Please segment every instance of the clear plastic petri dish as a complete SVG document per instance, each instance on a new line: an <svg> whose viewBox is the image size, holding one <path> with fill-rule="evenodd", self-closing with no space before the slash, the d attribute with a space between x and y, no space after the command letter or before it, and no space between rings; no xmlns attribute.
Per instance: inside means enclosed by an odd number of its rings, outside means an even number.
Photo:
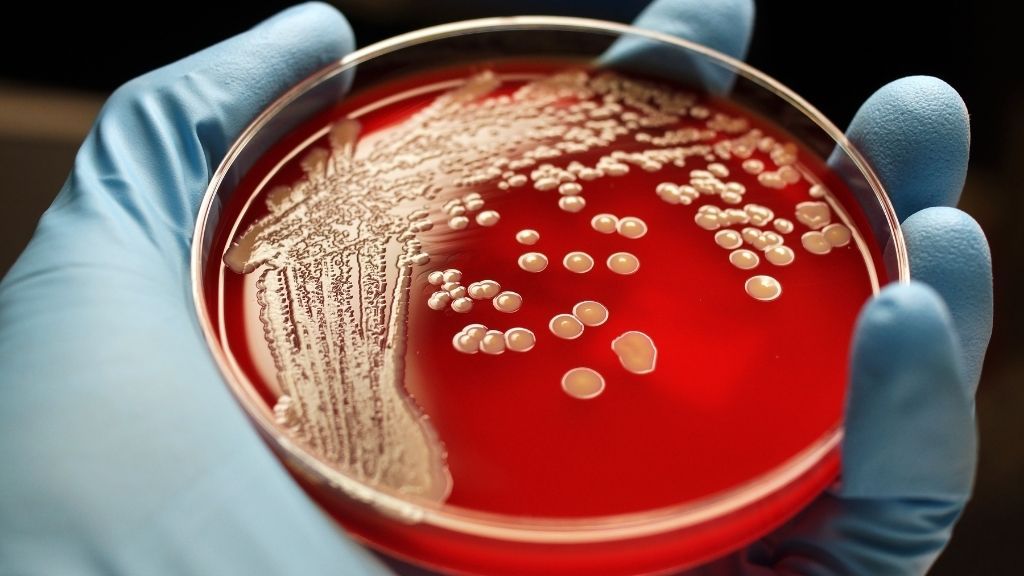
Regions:
<svg viewBox="0 0 1024 576"><path fill-rule="evenodd" d="M870 167L833 124L791 90L741 62L685 40L610 22L560 17L508 17L431 27L362 48L294 86L251 122L214 174L200 211L193 244L193 286L198 319L226 382L262 437L299 483L352 537L378 550L424 567L465 574L653 574L693 566L742 547L797 513L837 479L850 338L859 307L886 282L908 280L907 257L894 211Z"/></svg>

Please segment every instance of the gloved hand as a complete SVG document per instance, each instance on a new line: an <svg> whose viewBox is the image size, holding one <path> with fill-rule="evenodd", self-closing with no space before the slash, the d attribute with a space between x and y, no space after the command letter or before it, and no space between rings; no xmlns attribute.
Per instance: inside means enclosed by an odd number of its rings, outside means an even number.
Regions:
<svg viewBox="0 0 1024 576"><path fill-rule="evenodd" d="M351 48L351 31L336 11L321 5L307 5L286 12L247 33L131 82L112 96L78 155L71 176L20 259L0 287L0 572L36 574L373 574L387 570L374 557L346 539L289 478L256 435L221 382L196 325L190 297L188 255L195 214L210 175L242 128L284 89ZM745 551L705 568L709 573L896 574L922 572L941 550L970 491L975 454L972 396L991 325L990 259L982 232L966 214L937 206L954 204L965 176L968 140L966 112L956 93L936 79L913 78L896 82L869 99L849 132L879 171L903 217L915 277L929 284L889 288L865 308L855 340L843 483L782 529ZM747 0L727 0L704 6L693 0L659 0L640 17L638 24L690 38L741 57L749 39L753 11Z"/></svg>
<svg viewBox="0 0 1024 576"><path fill-rule="evenodd" d="M305 5L285 12L242 35L132 81L113 94L81 149L65 187L42 219L30 244L0 287L0 574L302 575L374 573L380 563L364 549L348 540L298 487L262 443L229 394L200 334L190 296L189 252L195 216L208 179L237 135L259 112L288 87L352 49L353 35L346 21L327 5Z"/></svg>

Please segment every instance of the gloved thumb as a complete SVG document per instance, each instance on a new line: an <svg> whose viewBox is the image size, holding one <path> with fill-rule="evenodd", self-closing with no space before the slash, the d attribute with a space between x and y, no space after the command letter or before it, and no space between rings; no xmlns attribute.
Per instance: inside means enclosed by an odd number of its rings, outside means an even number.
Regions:
<svg viewBox="0 0 1024 576"><path fill-rule="evenodd" d="M331 6L316 3L301 5L285 11L250 30L196 54L127 82L109 98L78 155L69 181L37 231L37 243L48 243L72 234L72 244L88 243L94 254L117 252L138 254L141 231L146 242L156 246L155 256L170 260L171 267L185 267L196 212L211 175L233 141L258 114L289 87L330 62L339 59L353 47L353 36L346 19Z"/></svg>

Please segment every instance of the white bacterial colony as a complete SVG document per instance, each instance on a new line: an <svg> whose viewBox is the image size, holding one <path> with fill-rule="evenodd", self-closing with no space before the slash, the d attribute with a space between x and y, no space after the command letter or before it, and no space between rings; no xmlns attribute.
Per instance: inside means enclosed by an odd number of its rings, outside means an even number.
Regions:
<svg viewBox="0 0 1024 576"><path fill-rule="evenodd" d="M733 251L729 254L729 262L741 270L748 270L756 268L760 263L760 258L757 253L750 250L741 248Z"/></svg>
<svg viewBox="0 0 1024 576"><path fill-rule="evenodd" d="M605 323L609 317L609 313L606 307L599 302L587 300L577 303L573 308L572 315L580 321L584 326L593 327L599 326Z"/></svg>
<svg viewBox="0 0 1024 576"><path fill-rule="evenodd" d="M585 367L578 367L567 371L563 376L561 381L563 390L571 397L583 400L595 398L601 394L605 387L605 381L602 375L593 369Z"/></svg>
<svg viewBox="0 0 1024 576"><path fill-rule="evenodd" d="M515 292L509 291L503 291L493 298L492 303L495 309L501 312L512 314L516 312L522 307L523 299L521 295Z"/></svg>
<svg viewBox="0 0 1024 576"><path fill-rule="evenodd" d="M516 240L519 244L526 245L534 245L539 241L540 237L539 233L535 230L529 229L520 230L516 235Z"/></svg>
<svg viewBox="0 0 1024 576"><path fill-rule="evenodd" d="M637 239L643 237L647 232L647 226L644 221L636 217L629 216L619 219L616 225L616 231L623 237L631 239Z"/></svg>
<svg viewBox="0 0 1024 576"><path fill-rule="evenodd" d="M782 294L782 288L780 283L775 279L769 276L763 275L757 275L748 279L745 284L745 291L753 298L763 301L771 301L776 299Z"/></svg>
<svg viewBox="0 0 1024 576"><path fill-rule="evenodd" d="M623 275L630 275L635 273L640 267L640 260L634 255L627 252L616 252L609 256L606 262L607 268L616 274Z"/></svg>
<svg viewBox="0 0 1024 576"><path fill-rule="evenodd" d="M580 274L588 272L594 267L594 259L588 254L581 251L574 251L568 253L563 259L563 266L568 270L575 273Z"/></svg>
<svg viewBox="0 0 1024 576"><path fill-rule="evenodd" d="M655 192L667 205L701 204L693 218L698 226L712 232L733 266L749 271L761 265L790 266L797 255L784 242L796 222L810 230L797 233L806 254L824 254L851 241L852 231L831 219L828 190L816 182L809 190L812 201L798 205L789 219L778 218L766 207L746 202L747 191L727 164L774 190L811 178L796 166L797 147L771 139L742 119L701 106L695 94L603 72L573 70L539 78L503 95L492 94L503 81L490 71L475 75L401 122L361 137L358 118L341 120L324 131L329 147L312 147L302 152L303 179L265 194L268 213L241 234L223 256L225 265L236 274L255 274L260 318L281 391L273 413L294 439L349 476L402 493L442 502L452 490L443 444L404 386L409 305L425 303L409 294L417 274L424 273L433 289L424 305L439 313L471 316L485 306L513 315L523 306L523 297L486 278L467 283L458 269L425 270L435 257L424 248L440 238L492 228L522 247L535 246L542 236L535 229L503 230L507 223L480 192L484 186L514 193L545 193L568 218L586 218L597 233L618 235L624 243L643 242L649 226L638 217L588 213L587 185L599 179L620 177L636 170L649 174L698 162L686 182L657 184ZM457 353L491 355L528 352L536 345L535 332L522 326L499 330L470 322L451 339ZM625 370L642 375L655 369L657 350L652 340L637 330L616 337L611 347ZM585 301L553 318L548 328L559 339L579 338L584 329L603 325L609 312L597 302ZM567 394L580 400L598 397L606 386L602 375L582 366L565 372L561 384ZM627 277L637 272L641 262L632 252L595 255L612 273ZM754 275L746 282L746 293L758 300L778 299L782 285L768 275ZM546 254L525 247L513 264L530 273L542 273L550 265ZM575 251L563 257L562 266L581 275L595 267L593 255ZM624 142L639 143L637 151L614 150L585 163L572 158ZM751 158L757 150L771 160Z"/></svg>
<svg viewBox="0 0 1024 576"><path fill-rule="evenodd" d="M522 254L518 259L518 264L520 268L528 272L535 273L541 272L547 268L548 264L548 259L543 253L535 252L530 252Z"/></svg>
<svg viewBox="0 0 1024 576"><path fill-rule="evenodd" d="M568 340L572 340L581 336L584 330L584 326L582 322L572 314L563 314L555 315L549 322L549 329L553 335L561 339Z"/></svg>
<svg viewBox="0 0 1024 576"><path fill-rule="evenodd" d="M587 201L581 196L564 196L558 199L558 206L566 212L575 213L582 211L585 207Z"/></svg>
<svg viewBox="0 0 1024 576"><path fill-rule="evenodd" d="M642 332L636 331L628 331L613 340L611 346L623 367L628 371L637 374L647 374L654 371L657 358L657 349L652 339Z"/></svg>
<svg viewBox="0 0 1024 576"><path fill-rule="evenodd" d="M591 226L594 230L603 234L612 234L617 232L618 217L610 214L598 214L591 219Z"/></svg>

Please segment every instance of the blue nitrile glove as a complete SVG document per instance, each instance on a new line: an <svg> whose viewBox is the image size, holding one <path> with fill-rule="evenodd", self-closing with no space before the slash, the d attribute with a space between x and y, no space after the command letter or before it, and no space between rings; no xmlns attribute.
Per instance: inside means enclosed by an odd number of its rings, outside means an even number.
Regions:
<svg viewBox="0 0 1024 576"><path fill-rule="evenodd" d="M262 443L227 390L199 332L190 295L189 248L196 212L210 176L242 129L283 90L352 49L353 35L345 19L327 5L305 5L285 12L246 33L126 84L109 99L79 154L64 189L43 218L29 246L0 285L0 574L273 575L364 574L383 570L376 558L346 538L298 487Z"/></svg>
<svg viewBox="0 0 1024 576"><path fill-rule="evenodd" d="M111 98L77 158L72 175L23 255L0 286L0 574L370 574L386 571L374 558L345 538L288 477L242 415L221 380L193 318L188 271L189 242L198 204L211 172L242 128L279 92L350 48L351 34L343 19L329 7L313 5L290 10L248 33L129 83ZM919 209L905 224L915 277L933 286L953 308L922 284L889 289L866 307L856 339L843 484L786 526L748 550L705 568L710 573L901 574L922 572L942 548L970 490L975 454L972 397L991 324L990 264L984 236L970 218L954 209L929 207L956 202L967 160L967 115L954 91L937 80L916 78L896 82L872 97L855 119L850 134L879 170L903 217ZM744 54L753 18L747 1L660 0L642 15L637 24L691 38L733 55Z"/></svg>

